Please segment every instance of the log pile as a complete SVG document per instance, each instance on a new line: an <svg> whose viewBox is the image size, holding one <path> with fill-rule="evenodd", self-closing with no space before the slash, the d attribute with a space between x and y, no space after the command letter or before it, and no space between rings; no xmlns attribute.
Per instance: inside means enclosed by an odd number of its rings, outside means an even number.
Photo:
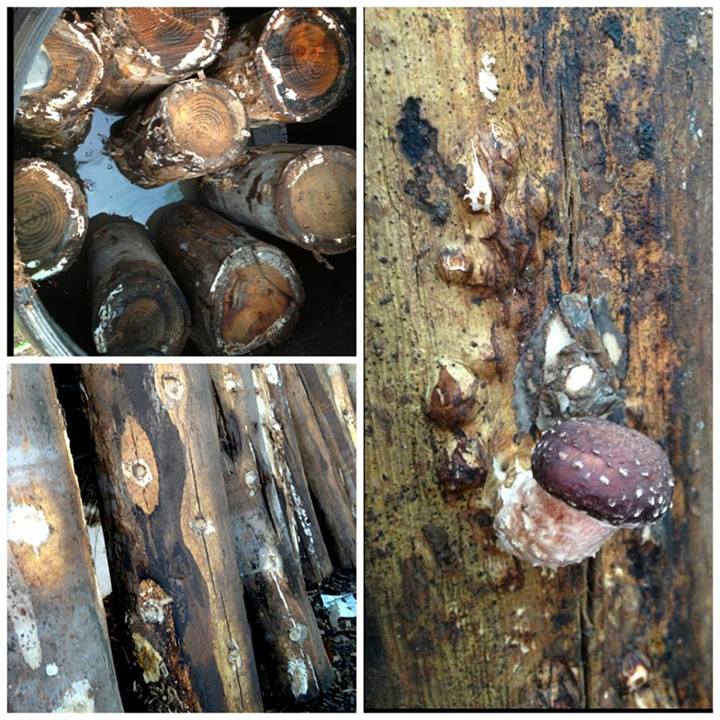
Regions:
<svg viewBox="0 0 720 720"><path fill-rule="evenodd" d="M348 391L337 368L312 367L324 388L333 388L329 407L316 397L297 368L287 366L160 365L86 365L78 369L77 405L84 404L87 425L73 408L68 430L71 444L84 432L98 469L90 481L99 501L113 591L105 603L112 623L113 664L110 660L104 616L94 583L79 492L50 371L23 365L13 371L10 389L12 424L23 432L10 436L11 498L9 601L11 627L9 666L11 708L18 711L49 711L58 708L119 710L117 675L125 709L213 712L260 711L264 706L297 708L337 689L333 662L308 595L335 570L353 573L355 553L337 554L338 536L345 548L355 548L354 500L328 469L307 462L300 444L309 412L338 430ZM83 623L83 654L62 627L74 628L69 611L94 619ZM344 523L327 524L327 501L333 494L346 510ZM61 693L50 680L57 673L69 679ZM48 583L48 567L58 569L58 582ZM318 451L326 458L330 452L318 436ZM21 612L32 601L33 617ZM44 598L52 595L52 616ZM41 664L48 672L33 673Z"/></svg>

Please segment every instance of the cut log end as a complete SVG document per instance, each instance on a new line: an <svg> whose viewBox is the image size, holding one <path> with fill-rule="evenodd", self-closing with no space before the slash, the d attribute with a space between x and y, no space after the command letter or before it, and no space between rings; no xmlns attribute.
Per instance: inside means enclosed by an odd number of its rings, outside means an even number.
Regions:
<svg viewBox="0 0 720 720"><path fill-rule="evenodd" d="M356 175L355 152L339 147L315 147L309 149L289 163L284 173L279 204L285 211L285 218L290 236L303 246L324 254L338 254L355 248L356 232Z"/></svg>
<svg viewBox="0 0 720 720"><path fill-rule="evenodd" d="M18 251L32 280L38 281L59 274L75 261L80 253L87 230L88 218L85 197L77 183L52 162L38 159L18 161L14 169L14 220Z"/></svg>
<svg viewBox="0 0 720 720"><path fill-rule="evenodd" d="M351 47L347 32L333 14L322 8L282 8L272 14L258 44L258 67L262 73L267 96L278 111L290 122L309 122L323 115L339 103L349 86L352 68Z"/></svg>
<svg viewBox="0 0 720 720"><path fill-rule="evenodd" d="M138 110L113 131L108 150L119 168L131 181L143 187L155 187L171 182L197 177L224 169L238 161L244 151L248 135L243 105L236 93L221 81L192 79L177 83L163 92L148 106Z"/></svg>
<svg viewBox="0 0 720 720"><path fill-rule="evenodd" d="M124 355L175 355L182 351L188 335L190 322L189 309L182 293L143 233L131 223L114 223L105 226L94 234L89 251L90 278L93 301L93 338L99 354Z"/></svg>
<svg viewBox="0 0 720 720"><path fill-rule="evenodd" d="M104 70L97 37L83 25L60 19L54 25L45 39L20 100L15 125L29 139L49 149L64 150L73 147L82 141L89 128L92 115L91 106L99 94Z"/></svg>

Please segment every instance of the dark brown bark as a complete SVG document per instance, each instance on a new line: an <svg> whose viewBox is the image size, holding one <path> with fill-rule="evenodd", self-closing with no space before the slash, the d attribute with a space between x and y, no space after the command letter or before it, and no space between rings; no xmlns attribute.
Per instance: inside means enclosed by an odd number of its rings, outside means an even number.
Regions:
<svg viewBox="0 0 720 720"><path fill-rule="evenodd" d="M65 431L64 419L56 397L52 375L48 365L17 365L8 371L8 495L8 709L12 712L123 712L108 639L104 608L97 588L78 484Z"/></svg>
<svg viewBox="0 0 720 720"><path fill-rule="evenodd" d="M353 55L350 37L337 16L324 8L280 8L272 12L254 19L233 31L227 45L211 72L236 90L245 103L250 124L308 122L319 118L338 104L351 84L353 69Z"/></svg>
<svg viewBox="0 0 720 720"><path fill-rule="evenodd" d="M92 431L101 465L100 489L118 617L125 618L124 630L131 645L139 681L167 697L167 708L177 711L236 712L261 710L261 700L251 640L236 563L221 464L211 384L206 366L153 365L85 366L83 372Z"/></svg>
<svg viewBox="0 0 720 720"><path fill-rule="evenodd" d="M95 12L94 19L106 67L100 104L114 111L125 111L155 95L165 87L196 74L215 60L225 38L227 27L227 19L219 8L137 8L103 8Z"/></svg>
<svg viewBox="0 0 720 720"><path fill-rule="evenodd" d="M31 77L24 89L17 110L15 125L28 139L52 150L66 150L80 143L86 135L92 119L92 106L99 95L104 69L98 38L86 24L59 19L44 40Z"/></svg>
<svg viewBox="0 0 720 720"><path fill-rule="evenodd" d="M335 454L331 451L317 416L318 411L311 403L295 366L285 365L281 367L284 386L295 429L295 433L304 469L313 497L326 529L326 540L336 565L343 568L354 568L356 563L355 522L355 495L350 493L340 469L335 462ZM323 420L327 422L329 418L323 412Z"/></svg>
<svg viewBox="0 0 720 720"><path fill-rule="evenodd" d="M17 248L30 280L39 281L55 275L66 269L78 258L86 235L88 224L88 213L85 195L77 183L54 163L39 159L29 159L16 162L14 168L13 191L14 228Z"/></svg>
<svg viewBox="0 0 720 720"><path fill-rule="evenodd" d="M304 296L299 276L291 262L281 250L258 240L242 229L201 207L182 205L173 208L165 214L159 233L162 254L191 304L193 320L192 337L205 354L246 354L267 345L275 345L287 337L294 327Z"/></svg>
<svg viewBox="0 0 720 720"><path fill-rule="evenodd" d="M239 568L244 584L249 617L261 645L260 653L265 660L267 682L275 693L289 700L310 700L332 684L334 676L304 585L298 547L293 544L295 517L282 512L288 501L283 490L285 482L263 474L257 460L257 452L249 428L259 420L251 369L247 366L211 365L210 370L216 395L221 442L227 467L225 482Z"/></svg>
<svg viewBox="0 0 720 720"><path fill-rule="evenodd" d="M195 78L176 83L161 93L145 107L140 108L114 128L107 148L119 168L132 182L143 187L154 187L219 171L231 166L239 160L244 151L248 135L243 105L235 92L220 81Z"/></svg>
<svg viewBox="0 0 720 720"><path fill-rule="evenodd" d="M372 9L365 12L367 235L366 282L366 708L709 708L712 699L711 608L711 328L711 17L701 9L470 9ZM668 454L677 481L672 512L644 530L619 530L593 560L554 571L539 569L500 550L493 527L498 490L527 468L541 421L573 410L544 372L543 313L566 322L570 339L552 370L581 355L607 378L597 399L613 404L613 418L660 442ZM475 380L476 414L455 430L439 426L425 411L429 388L441 386L441 371L461 364ZM577 302L586 321L593 323L586 296L604 302L622 343L598 337L564 314L566 302ZM441 76L427 72L427 67L447 68ZM522 402L521 387L537 402Z"/></svg>
<svg viewBox="0 0 720 720"><path fill-rule="evenodd" d="M92 324L95 344L99 354L120 355L145 355L149 354L178 355L182 351L190 330L190 311L183 295L142 229L131 222L117 222L104 226L93 234L88 251L88 275L92 306Z"/></svg>
<svg viewBox="0 0 720 720"><path fill-rule="evenodd" d="M354 249L356 237L356 175L355 154L353 150L337 146L313 146L288 144L263 146L249 149L236 165L224 172L203 178L201 190L210 207L241 223L264 230L308 250L324 254L337 254Z"/></svg>

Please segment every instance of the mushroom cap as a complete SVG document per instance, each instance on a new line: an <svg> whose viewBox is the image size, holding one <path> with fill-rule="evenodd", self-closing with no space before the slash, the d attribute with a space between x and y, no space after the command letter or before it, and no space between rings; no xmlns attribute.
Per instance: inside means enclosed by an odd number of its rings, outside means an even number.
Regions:
<svg viewBox="0 0 720 720"><path fill-rule="evenodd" d="M670 507L674 483L671 467L665 453L658 444L635 430L596 418L583 418L564 421L545 433L533 450L532 471L536 481L548 492L574 507L610 524L634 526L650 523L659 519Z"/></svg>

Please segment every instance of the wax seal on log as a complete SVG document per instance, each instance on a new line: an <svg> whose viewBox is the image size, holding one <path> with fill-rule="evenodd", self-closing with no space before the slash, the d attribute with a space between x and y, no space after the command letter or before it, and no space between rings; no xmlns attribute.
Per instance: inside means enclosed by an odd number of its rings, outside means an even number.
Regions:
<svg viewBox="0 0 720 720"><path fill-rule="evenodd" d="M115 355L144 354L178 355L182 350L189 334L190 314L187 303L176 283L142 230L131 222L116 222L105 226L93 234L88 251L88 269L92 307L92 322L94 342L99 353Z"/></svg>
<svg viewBox="0 0 720 720"><path fill-rule="evenodd" d="M99 49L99 41L86 25L59 19L52 27L37 55L19 102L15 123L16 127L29 139L49 149L64 150L77 145L86 135L92 119L92 106L100 91L104 68Z"/></svg>
<svg viewBox="0 0 720 720"><path fill-rule="evenodd" d="M114 127L108 149L119 168L131 181L143 187L156 187L170 182L197 177L222 170L236 164L244 151L248 136L243 105L235 92L222 82L215 80L190 79L175 84L164 91L145 107L137 110L123 122Z"/></svg>
<svg viewBox="0 0 720 720"><path fill-rule="evenodd" d="M597 418L582 418L562 422L546 433L533 450L531 471L522 471L517 474L511 487L500 487L501 507L495 518L495 530L501 545L509 552L536 565L555 567L576 563L594 555L603 543L620 527L639 527L659 520L670 508L674 482L671 468L663 450L654 442L637 431Z"/></svg>
<svg viewBox="0 0 720 720"><path fill-rule="evenodd" d="M227 27L227 19L219 8L147 8L143 7L111 8L96 10L94 17L106 64L106 71L100 104L114 111L125 110L146 100L173 83L188 78L209 65L215 60L225 38Z"/></svg>
<svg viewBox="0 0 720 720"><path fill-rule="evenodd" d="M15 163L13 193L15 236L20 256L31 279L37 281L56 275L71 265L80 254L88 225L87 205L85 196L77 183L54 163L39 159L27 159Z"/></svg>
<svg viewBox="0 0 720 720"><path fill-rule="evenodd" d="M279 249L255 238L245 230L228 222L211 211L196 206L182 205L165 212L158 235L162 254L191 304L193 320L192 337L204 354L244 355L266 345L276 345L288 336L296 323L304 295L300 279L289 258Z"/></svg>
<svg viewBox="0 0 720 720"><path fill-rule="evenodd" d="M261 229L306 249L323 254L337 254L354 249L356 237L356 167L354 150L338 146L314 146L289 144L251 147L237 165L223 172L202 178L201 190L209 206L241 223Z"/></svg>
<svg viewBox="0 0 720 720"><path fill-rule="evenodd" d="M353 56L349 35L336 15L324 8L281 8L250 21L233 32L211 73L234 87L246 105L250 124L308 122L318 118L337 106L350 86L352 78Z"/></svg>

